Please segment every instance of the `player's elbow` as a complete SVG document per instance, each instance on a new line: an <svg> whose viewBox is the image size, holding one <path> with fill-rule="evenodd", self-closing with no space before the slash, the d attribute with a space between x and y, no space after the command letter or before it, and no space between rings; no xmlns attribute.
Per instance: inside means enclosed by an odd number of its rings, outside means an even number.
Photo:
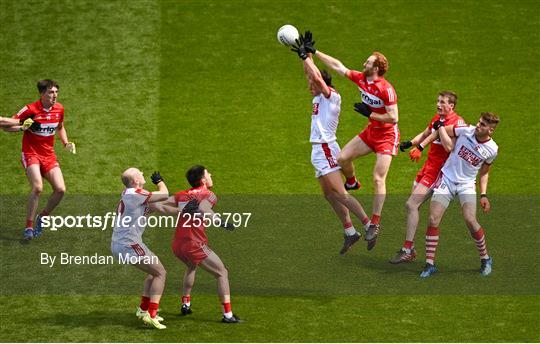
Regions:
<svg viewBox="0 0 540 344"><path fill-rule="evenodd" d="M450 153L452 151L453 147L453 145L451 144L449 145L443 145L443 147L447 153Z"/></svg>

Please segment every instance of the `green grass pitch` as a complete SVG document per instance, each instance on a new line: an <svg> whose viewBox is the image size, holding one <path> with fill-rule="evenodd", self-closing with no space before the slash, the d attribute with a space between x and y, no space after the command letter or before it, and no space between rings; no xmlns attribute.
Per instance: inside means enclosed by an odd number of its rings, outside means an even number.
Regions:
<svg viewBox="0 0 540 344"><path fill-rule="evenodd" d="M28 185L20 164L20 134L1 133L0 214L0 341L5 342L451 342L539 342L540 310L538 261L540 197L537 113L540 109L540 5L535 1L309 1L28 1L2 0L0 4L0 99L0 114L7 117L36 98L35 81L51 77L61 84L59 101L66 107L66 125L70 139L77 143L79 153L74 157L56 147L69 192L56 211L58 215L102 214L113 210L122 188L118 175L128 166L137 166L147 173L160 169L172 192L187 187L182 174L191 164L202 163L213 173L220 211L253 212L248 227L231 233L209 228L210 244L229 268L234 311L248 321L238 326L222 326L213 277L199 271L192 299L194 314L186 319L179 316L178 294L183 268L170 251L171 228L148 229L144 241L162 260L168 271L168 283L160 307L168 328L164 332L145 328L134 316L142 285L142 273L123 266L59 266L52 268L39 264L40 253L109 254L110 230L81 229L50 231L28 245L20 245ZM427 209L423 208L417 238L420 260L406 266L392 266L386 262L402 244L405 228L404 204L418 167L401 154L393 161L387 181L388 197L382 217L383 232L376 248L368 254L363 241L344 257L337 255L342 239L339 223L321 195L310 162L309 130L311 101L298 58L275 40L276 29L286 23L313 31L317 47L357 70L373 50L383 51L391 63L387 77L398 91L401 138L411 138L423 129L435 111L436 93L447 88L459 94L457 112L472 123L483 110L497 112L503 119L494 137L501 150L489 177L493 211L478 218L487 230L487 245L495 261L493 276L479 277L477 252L454 204L442 222L441 241L437 255L440 274L420 282ZM352 83L335 75L334 82L343 99L338 139L342 146L363 128L366 122L351 109L359 94ZM371 206L373 156L356 160L357 175L366 187L355 194L369 211Z"/></svg>

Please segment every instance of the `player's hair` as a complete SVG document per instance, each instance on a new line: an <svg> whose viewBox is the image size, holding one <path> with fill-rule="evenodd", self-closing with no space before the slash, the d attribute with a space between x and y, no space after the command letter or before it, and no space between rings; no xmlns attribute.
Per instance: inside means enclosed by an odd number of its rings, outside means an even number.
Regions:
<svg viewBox="0 0 540 344"><path fill-rule="evenodd" d="M451 91L443 91L439 93L439 96L445 97L447 98L449 103L454 105L454 109L456 108L457 104L457 94Z"/></svg>
<svg viewBox="0 0 540 344"><path fill-rule="evenodd" d="M201 180L204 176L204 172L206 169L204 166L200 165L196 165L192 167L186 172L186 177L189 184L193 187L197 187L201 185Z"/></svg>
<svg viewBox="0 0 540 344"><path fill-rule="evenodd" d="M326 71L327 70L322 70L321 73L321 75L323 79L327 86L331 87L335 87L332 84L332 78L331 74Z"/></svg>
<svg viewBox="0 0 540 344"><path fill-rule="evenodd" d="M375 56L376 58L373 64L374 67L378 67L378 74L379 76L383 76L387 71L389 67L388 61L387 58L381 53L376 51L372 53L372 56Z"/></svg>
<svg viewBox="0 0 540 344"><path fill-rule="evenodd" d="M489 112L482 112L481 114L481 118L489 124L497 125L498 124L500 120L498 116L496 114Z"/></svg>
<svg viewBox="0 0 540 344"><path fill-rule="evenodd" d="M57 82L53 80L48 79L45 79L38 81L37 86L39 93L42 94L52 87L56 87L59 91L59 86Z"/></svg>

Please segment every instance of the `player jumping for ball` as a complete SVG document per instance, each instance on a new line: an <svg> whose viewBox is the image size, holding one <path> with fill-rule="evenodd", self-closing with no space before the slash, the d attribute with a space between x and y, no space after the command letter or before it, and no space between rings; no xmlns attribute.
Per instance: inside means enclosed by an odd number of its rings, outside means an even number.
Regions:
<svg viewBox="0 0 540 344"><path fill-rule="evenodd" d="M476 126L441 126L437 131L442 145L447 149L451 149L450 155L441 169L441 173L436 183L431 200L430 211L426 236L426 264L420 276L424 278L429 277L437 271L434 263L436 250L439 239L439 226L443 216L450 202L457 196L460 201L464 220L474 240L480 256L481 262L480 272L484 277L492 272L492 259L488 254L483 227L478 222L476 216L476 178L479 173L480 204L484 212L489 212L490 204L487 194L487 190L490 167L498 153L498 146L491 138L500 118L491 112L483 112ZM455 145L451 139L456 137Z"/></svg>
<svg viewBox="0 0 540 344"><path fill-rule="evenodd" d="M194 216L181 216L176 229L172 244L174 255L185 264L186 268L183 280L183 293L181 301L181 315L187 315L192 314L191 305L191 293L195 280L196 271L199 266L213 275L217 279L218 293L223 310L222 323L237 323L241 320L232 312L228 271L219 257L208 245L208 239L206 234L204 221L200 221L203 214L209 214L212 219L215 215L212 209L217 201L216 195L210 190L213 186L211 175L204 166L197 165L190 168L186 173L187 180L192 188L177 193L164 202L158 203L153 206L156 211L170 215L174 215L195 201L199 204L198 213ZM221 227L231 231L236 227L230 223L222 223Z"/></svg>
<svg viewBox="0 0 540 344"><path fill-rule="evenodd" d="M362 102L354 104L354 110L368 118L369 122L366 128L357 136L350 140L339 154L338 161L346 178L345 189L358 189L360 185L355 176L353 160L373 152L377 155L373 173L374 191L373 212L370 226L365 238L368 242L367 249L371 250L375 245L380 229L380 219L386 195L386 178L394 155L397 155L397 148L399 141L397 96L393 86L383 77L388 69L388 62L385 56L379 52L373 52L364 63L364 68L362 72L349 69L340 61L315 49L311 33L307 31L303 45L307 51L320 59L326 66L349 79L359 87Z"/></svg>
<svg viewBox="0 0 540 344"><path fill-rule="evenodd" d="M299 43L291 49L298 54L303 61L304 71L308 82L310 93L314 97L312 101L311 128L310 141L312 145L311 161L315 169L315 175L327 200L342 223L344 230L344 244L339 254L344 254L361 238L352 223L349 212L353 212L363 224L366 231L369 227L369 219L359 202L346 191L341 176L341 169L337 162L337 157L340 151L336 136L341 104L341 95L333 88L331 75L325 71L320 71L314 63L310 55L302 44L305 38L301 35Z"/></svg>

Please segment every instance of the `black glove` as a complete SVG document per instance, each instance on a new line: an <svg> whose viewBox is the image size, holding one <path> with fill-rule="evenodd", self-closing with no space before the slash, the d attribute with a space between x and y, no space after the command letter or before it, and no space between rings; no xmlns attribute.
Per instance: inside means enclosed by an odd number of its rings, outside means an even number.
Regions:
<svg viewBox="0 0 540 344"><path fill-rule="evenodd" d="M182 216L184 214L192 214L192 215L200 212L199 209L199 204L196 199L192 199L185 205L181 212Z"/></svg>
<svg viewBox="0 0 540 344"><path fill-rule="evenodd" d="M403 152L411 147L412 147L412 142L410 141L404 141L406 142L401 142L399 146L399 149Z"/></svg>
<svg viewBox="0 0 540 344"><path fill-rule="evenodd" d="M313 41L312 33L308 30L309 31L305 31L304 40L303 44L306 51L306 52L310 53L315 54L316 50L314 46L315 45L315 41Z"/></svg>
<svg viewBox="0 0 540 344"><path fill-rule="evenodd" d="M303 41L304 39L302 35L300 35L300 38L295 40L296 44L297 45L292 45L291 51L296 52L298 55L302 60L306 60L308 56L305 48L303 44Z"/></svg>
<svg viewBox="0 0 540 344"><path fill-rule="evenodd" d="M232 231L236 229L237 228L233 225L235 224L229 223L223 223L219 226L221 227L225 229L225 230Z"/></svg>
<svg viewBox="0 0 540 344"><path fill-rule="evenodd" d="M34 132L36 131L40 131L41 129L41 123L36 121L34 121L30 127L29 129Z"/></svg>
<svg viewBox="0 0 540 344"><path fill-rule="evenodd" d="M355 103L354 105L354 109L357 113L358 112L364 116L368 117L371 115L372 111L367 104L363 103Z"/></svg>
<svg viewBox="0 0 540 344"><path fill-rule="evenodd" d="M151 176L152 183L156 185L164 181L163 179L158 171L155 171Z"/></svg>
<svg viewBox="0 0 540 344"><path fill-rule="evenodd" d="M434 122L433 125L432 124L434 130L438 130L441 126L444 126L444 122L440 120L438 120Z"/></svg>

